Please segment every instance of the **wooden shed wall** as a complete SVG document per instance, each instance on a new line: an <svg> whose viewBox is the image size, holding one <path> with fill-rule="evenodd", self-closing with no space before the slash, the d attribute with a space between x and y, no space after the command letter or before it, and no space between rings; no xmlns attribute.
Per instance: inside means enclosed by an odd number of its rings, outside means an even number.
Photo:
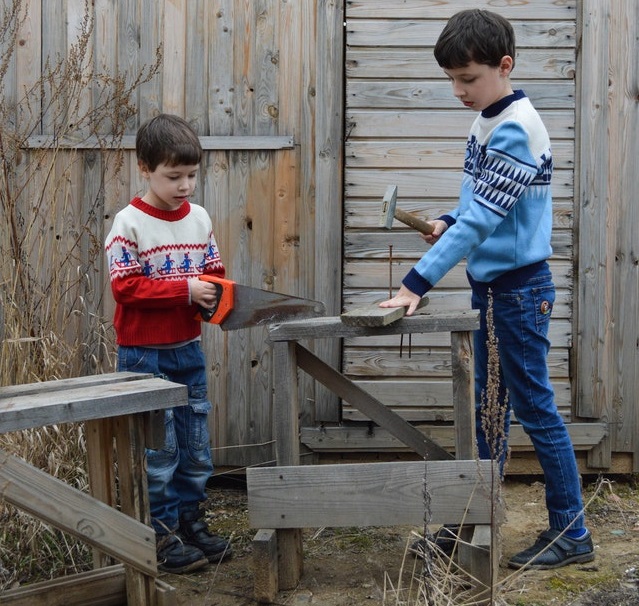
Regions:
<svg viewBox="0 0 639 606"><path fill-rule="evenodd" d="M13 57L4 76L2 94L9 103L18 103L24 89L38 80L47 57L67 56L87 4L96 23L92 36L93 66L131 75L153 62L157 46L164 47L160 73L135 91L135 116L126 126L124 169L115 183L103 181L114 163L114 153L75 145L68 165L58 149L57 163L69 205L42 230L48 236L36 246L50 245L61 255L61 242L82 241L88 248L74 256L86 287L72 300L65 333L89 346L81 357L81 373L95 372L94 359L102 351L89 316L110 317L105 264L90 265L87 252L104 238L113 214L141 189L131 145L138 124L157 111L178 112L194 122L207 149L197 199L212 213L229 275L240 282L324 300L329 314L387 296L389 288L389 244L393 247L392 283L394 288L425 248L420 238L397 223L389 234L376 227L381 198L389 182L399 186L399 205L431 217L454 206L470 113L459 107L432 57L432 46L448 17L462 8L479 6L499 11L513 21L520 43L513 83L526 89L546 121L553 141L557 169L553 185L556 199L553 265L559 296L552 325L551 371L561 411L568 420L604 421L609 436L588 456L591 467L609 469L614 454L626 453L639 471L638 405L639 381L639 283L636 244L638 185L636 166L639 101L638 3L633 0L544 0L525 2L402 0L298 0L22 0L26 16ZM270 353L261 328L229 334L207 327L204 338L209 363L217 464L240 467L272 460ZM352 340L344 343L344 370L410 420L450 419L450 378L446 336L414 338L409 359L407 341L400 360L397 339L374 343ZM303 423L340 420L340 410L335 397L302 380ZM432 307L467 305L468 291L461 265L431 295ZM37 125L31 147L46 147L57 132L46 119ZM339 343L315 343L315 351L328 362L338 362ZM23 153L15 173L27 174L34 152ZM93 223L89 239L76 229L87 218ZM87 217L87 199L97 200L99 213ZM88 107L98 98L88 86L82 101ZM348 420L361 418L346 402L343 417ZM37 175L26 194L34 193L45 177ZM5 129L18 122L18 112L4 120ZM37 269L47 281L54 272L44 265ZM342 220L342 168L346 201ZM342 75L346 74L347 102L342 91Z"/></svg>
<svg viewBox="0 0 639 606"><path fill-rule="evenodd" d="M575 343L576 411L581 417L599 419L609 427L608 439L590 453L589 464L595 468L609 469L623 452L629 457L628 470L639 472L639 252L636 244L639 231L639 140L639 4L634 0L581 0L582 41L578 72L580 79L578 102L579 117L578 142L579 173L577 194L578 216L575 251L578 265L574 329Z"/></svg>
<svg viewBox="0 0 639 606"><path fill-rule="evenodd" d="M639 110L639 4L630 0L546 0L511 3L407 0L391 5L381 0L354 0L347 5L346 76L344 304L346 308L386 297L426 248L418 235L396 221L390 234L377 229L380 201L388 184L398 185L398 207L432 218L455 205L467 132L474 115L460 107L432 56L432 47L447 18L459 10L478 7L498 11L512 21L519 42L512 84L527 91L545 121L552 140L555 159L553 253L551 260L558 296L551 326L552 348L548 362L559 409L588 453L585 469L639 470L638 410L639 376L639 270L636 247L639 182L636 171ZM414 338L410 360L406 342L352 340L344 344L344 369L354 378L411 421L425 421L450 419L448 341L443 337ZM429 294L432 309L467 305L469 293L461 264ZM358 412L345 406L344 419L362 419ZM589 446L586 434L597 426Z"/></svg>
<svg viewBox="0 0 639 606"><path fill-rule="evenodd" d="M554 218L552 268L557 288L557 300L552 321L550 368L558 404L565 419L571 420L571 392L569 361L572 316L575 117L576 2L556 2L552 0L493 7L494 3L473 1L429 2L410 0L397 4L374 0L363 0L347 3L346 63L345 232L344 303L349 307L386 297L391 286L396 290L402 278L427 248L418 233L395 220L391 231L378 228L379 207L387 185L398 185L398 207L423 217L434 218L456 206L468 130L476 114L464 108L452 94L450 84L433 57L433 46L447 19L458 10L475 7L498 11L513 22L518 46L512 86L524 89L542 115L553 140L555 170L553 182ZM414 335L409 356L407 339L400 350L399 338L352 340L344 346L344 371L366 384L367 388L411 421L446 420L451 419L452 392L450 383L449 344L447 335ZM451 271L429 295L432 310L469 306L469 290L463 263ZM345 409L344 418L360 419L358 412Z"/></svg>
<svg viewBox="0 0 639 606"><path fill-rule="evenodd" d="M140 123L160 111L182 115L196 127L206 151L194 200L210 212L228 277L245 285L323 300L329 314L340 312L342 102L341 85L343 4L321 0L290 2L283 0L45 0L23 0L24 22L4 86L9 101L18 101L26 86L39 80L47 58L66 57L75 42L86 6L93 21L90 68L132 78L153 62L161 45L163 57L158 75L137 88L134 95L135 115L127 124L123 141L124 167L105 192L100 170L114 159L104 150L90 149L81 132L69 144L80 159L74 164L71 212L65 224L54 230L64 240L82 207L84 194L100 197L100 210L91 237L102 243L114 214L145 188L137 172L133 147L134 135ZM216 464L237 467L273 461L271 352L264 328L227 332L205 325L204 343L210 370L210 393ZM110 319L113 310L104 260L91 267L82 267L98 295L89 310ZM337 400L308 381L302 383L302 401L335 409ZM32 148L49 146L57 132L43 119L29 141ZM317 352L329 361L338 355L337 342L317 345ZM85 102L90 106L97 98L97 89L87 88ZM30 170L28 152L19 170ZM96 368L84 366L82 373L96 372ZM329 61L339 61L337 71Z"/></svg>

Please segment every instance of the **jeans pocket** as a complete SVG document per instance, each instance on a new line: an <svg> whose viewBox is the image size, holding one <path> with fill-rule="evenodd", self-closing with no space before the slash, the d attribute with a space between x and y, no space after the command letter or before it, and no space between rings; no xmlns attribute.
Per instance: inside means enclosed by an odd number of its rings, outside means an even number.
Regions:
<svg viewBox="0 0 639 606"><path fill-rule="evenodd" d="M189 406L191 411L189 433L189 442L195 451L201 450L209 447L210 438L208 428L208 415L212 408L212 406L207 396L207 386L204 384L196 384L189 387Z"/></svg>
<svg viewBox="0 0 639 606"><path fill-rule="evenodd" d="M119 371L126 371L142 373L150 373L157 374L157 352L150 348L131 346L120 346L118 349L118 359L117 366Z"/></svg>
<svg viewBox="0 0 639 606"><path fill-rule="evenodd" d="M555 301L555 289L553 285L533 289L532 292L535 314L535 324L538 331L547 333L548 326Z"/></svg>

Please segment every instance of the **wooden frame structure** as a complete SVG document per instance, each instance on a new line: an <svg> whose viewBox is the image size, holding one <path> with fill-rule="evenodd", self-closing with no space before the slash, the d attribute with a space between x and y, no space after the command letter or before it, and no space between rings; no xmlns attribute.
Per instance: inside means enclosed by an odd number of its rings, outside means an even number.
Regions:
<svg viewBox="0 0 639 606"><path fill-rule="evenodd" d="M421 523L424 518L422 490L424 474L445 479L433 495L432 521L489 526L498 519L494 487L495 467L489 462L474 461L475 435L471 333L479 324L478 311L463 311L449 314L426 314L403 318L384 327L345 325L338 316L283 323L269 327L269 337L274 349L276 442L277 468L247 468L250 526L260 529L254 539L256 600L272 603L278 590L295 587L304 568L301 527L383 525ZM453 400L456 419L456 460L446 451L398 415L302 346L298 341L308 339L410 334L423 332L450 332ZM298 367L365 414L428 461L426 467L420 462L381 464L300 466ZM490 533L481 528L470 541L471 546L464 557L474 582L478 603L486 598L498 560L497 549L491 549ZM451 492L463 488L462 510L456 512L443 506ZM398 507L393 489L386 493L378 488L391 486L401 490L404 507Z"/></svg>
<svg viewBox="0 0 639 606"><path fill-rule="evenodd" d="M157 578L155 535L150 523L144 454L146 446L156 447L164 442L164 409L187 404L188 396L185 386L140 373L119 372L108 374L0 388L0 433L69 422L85 422L91 495L71 487L15 456L0 451L0 498L53 526L93 546L95 570L3 592L0 596L1 603L13 606L57 605L76 606L95 604L98 597L105 604L127 604L131 606L173 606L177 603L174 589ZM114 459L117 452L117 493ZM124 564L113 564L113 559Z"/></svg>

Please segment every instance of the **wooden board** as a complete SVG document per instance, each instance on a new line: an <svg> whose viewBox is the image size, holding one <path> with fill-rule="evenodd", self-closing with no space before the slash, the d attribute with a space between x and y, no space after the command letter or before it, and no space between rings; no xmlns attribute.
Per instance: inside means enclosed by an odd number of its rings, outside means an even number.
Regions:
<svg viewBox="0 0 639 606"><path fill-rule="evenodd" d="M406 311L406 307L385 308L381 308L378 303L374 303L351 310L340 315L341 322L349 326L358 326L379 327L389 325L405 316ZM417 307L418 310L424 308L428 303L428 297L423 297Z"/></svg>
<svg viewBox="0 0 639 606"><path fill-rule="evenodd" d="M115 565L96 570L72 575L6 591L0 594L0 602L7 606L78 606L82 605L101 606L114 606L126 603L125 571L123 565Z"/></svg>
<svg viewBox="0 0 639 606"><path fill-rule="evenodd" d="M123 565L119 564L46 581L6 591L0 594L0 602L5 606L120 606L127 603L127 594L125 582L125 571ZM157 606L177 606L177 593L174 588L161 580L155 579L157 599Z"/></svg>
<svg viewBox="0 0 639 606"><path fill-rule="evenodd" d="M77 389L72 381L63 384L67 389L57 389L56 381L26 386L23 396L19 386L0 389L0 433L15 431L32 427L38 427L56 423L75 422L143 412L148 410L163 409L187 404L187 387L158 378L143 378L139 380L128 380L121 382L108 382L85 386L84 382L77 383Z"/></svg>
<svg viewBox="0 0 639 606"><path fill-rule="evenodd" d="M130 517L32 466L15 456L0 451L0 498L72 535L146 574L155 577L157 573L154 532L152 528Z"/></svg>
<svg viewBox="0 0 639 606"><path fill-rule="evenodd" d="M406 446L386 430L379 427L371 427L367 424L337 426L320 428L308 427L301 428L300 437L302 444L314 451L329 452L379 452L386 451L399 452L408 450ZM566 426L575 450L590 450L604 439L608 432L607 425L600 423L572 423ZM455 434L453 425L441 426L421 426L416 426L426 436L447 450L454 451L455 443ZM509 447L516 451L531 451L532 445L521 425L511 425L509 437Z"/></svg>
<svg viewBox="0 0 639 606"><path fill-rule="evenodd" d="M485 524L491 522L491 502L489 485L491 474L491 461L432 461L426 462L354 464L260 468L247 468L248 505L250 526L256 528L303 528L424 524L424 502L423 493L425 480L431 497L432 523L452 523Z"/></svg>
<svg viewBox="0 0 639 606"><path fill-rule="evenodd" d="M449 313L431 314L427 312L405 317L394 323L383 327L349 326L343 323L340 317L322 317L297 320L269 326L269 340L275 342L309 339L358 337L369 336L397 335L409 333L436 332L475 331L479 326L479 311L466 309L464 310L454 310Z"/></svg>

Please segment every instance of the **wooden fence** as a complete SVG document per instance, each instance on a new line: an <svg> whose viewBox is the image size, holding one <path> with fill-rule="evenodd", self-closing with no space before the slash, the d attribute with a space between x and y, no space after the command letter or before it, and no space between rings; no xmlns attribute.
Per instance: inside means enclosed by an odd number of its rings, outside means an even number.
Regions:
<svg viewBox="0 0 639 606"><path fill-rule="evenodd" d="M475 6L497 10L514 22L519 48L512 80L529 94L549 128L556 161L552 267L559 292L552 327L551 374L561 412L569 422L604 423L609 433L589 454L587 462L594 469L639 470L639 408L634 404L639 387L639 266L635 247L639 188L636 175L639 5L633 0L542 0L534 2L451 1L321 0L21 0L23 20L13 47L5 36L0 44L4 58L12 50L2 81L4 133L24 123L31 110L35 122L11 174L27 175L35 157L57 153L51 174L38 171L20 201L22 217L29 217L39 186L57 181L70 204L42 224L43 247L78 241L82 246L67 273L82 276L83 291L71 294L64 334L85 344L79 359L86 374L108 365L114 349L109 324L94 322L111 316L105 262L95 256L114 214L142 189L130 143L140 122L159 111L179 113L194 123L207 150L196 198L211 213L229 276L241 283L323 300L330 315L386 296L424 250L420 237L397 224L390 233L377 228L378 209L387 184L397 184L401 208L432 217L454 206L466 133L473 116L458 105L432 56L432 47L447 18L458 10ZM262 328L228 334L206 327L205 344L209 364L216 460L221 466L240 467L273 460L271 352ZM314 345L316 353L332 365L343 355L343 371L411 421L450 420L449 344L444 336L424 335L402 345L390 336L372 344L355 339ZM163 55L156 73L132 88L129 116L124 105L112 116L127 118L111 148L103 137L99 149L79 145L91 134L85 127L70 140L60 139L60 131L73 134L75 109L54 119L43 104L20 102L45 73L48 60L70 57L87 9L93 26L82 69L111 74L129 81ZM302 423L367 423L362 415L309 381L301 381ZM431 295L432 309L467 305L468 293L462 265L452 271ZM28 358L26 347L46 336L38 333L7 336L3 358ZM78 90L78 109L98 107L101 80L96 77ZM40 263L36 273L64 290L50 263ZM71 147L74 161L63 166L61 148ZM45 215L54 197L40 193ZM109 123L103 123L97 135L109 135Z"/></svg>

